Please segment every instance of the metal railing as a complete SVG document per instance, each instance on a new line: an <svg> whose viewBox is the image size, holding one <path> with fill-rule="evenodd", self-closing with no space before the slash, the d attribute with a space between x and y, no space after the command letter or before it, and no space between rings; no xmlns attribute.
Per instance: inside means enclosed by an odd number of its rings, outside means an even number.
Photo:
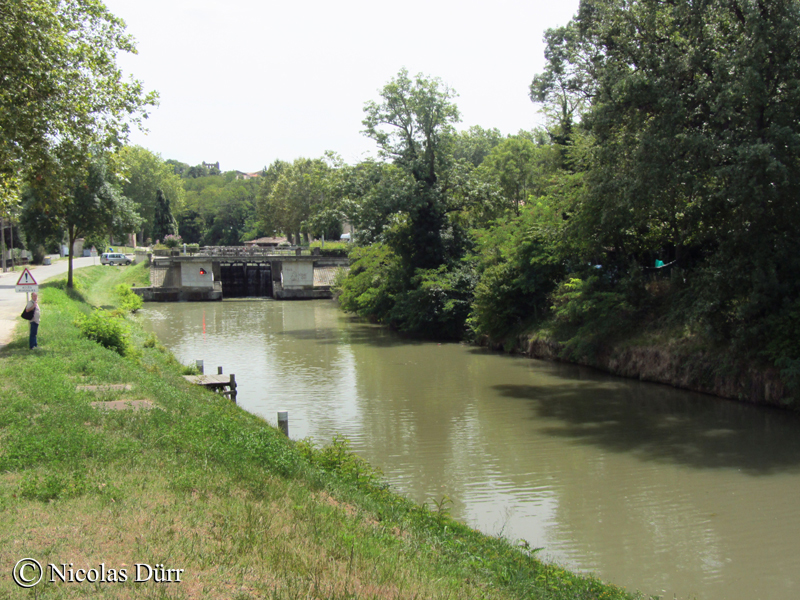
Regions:
<svg viewBox="0 0 800 600"><path fill-rule="evenodd" d="M226 246L206 246L201 248L193 256L205 256L227 258L247 258L260 257L283 256L311 256L312 252L310 248L304 247L256 247L236 246L232 247Z"/></svg>

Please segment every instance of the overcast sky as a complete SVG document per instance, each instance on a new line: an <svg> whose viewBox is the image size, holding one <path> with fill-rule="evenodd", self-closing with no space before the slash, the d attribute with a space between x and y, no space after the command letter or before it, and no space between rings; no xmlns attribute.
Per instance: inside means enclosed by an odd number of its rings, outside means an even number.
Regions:
<svg viewBox="0 0 800 600"><path fill-rule="evenodd" d="M139 55L118 57L123 69L160 94L160 103L146 122L149 134L132 133L130 142L191 165L219 161L221 170L256 171L276 159L315 158L332 149L351 164L375 152L375 144L361 133L364 102L379 99L379 91L403 66L411 73L439 77L459 94L456 102L463 117L459 129L477 125L510 134L542 124L542 117L527 95L532 77L543 68L544 29L566 24L578 9L578 0L496 0L488 3L469 0L410 0L392 3L368 0L266 2L249 0L105 0L111 12L127 21L127 31L136 38Z"/></svg>

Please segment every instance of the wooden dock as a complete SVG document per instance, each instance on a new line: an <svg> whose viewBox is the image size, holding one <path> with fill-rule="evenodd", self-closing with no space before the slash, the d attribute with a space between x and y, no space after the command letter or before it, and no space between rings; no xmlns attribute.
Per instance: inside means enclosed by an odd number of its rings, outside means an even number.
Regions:
<svg viewBox="0 0 800 600"><path fill-rule="evenodd" d="M219 374L215 375L203 375L190 375L184 376L184 379L193 384L200 385L210 390L221 393L235 402L236 400L236 389L237 387L234 374L226 375Z"/></svg>

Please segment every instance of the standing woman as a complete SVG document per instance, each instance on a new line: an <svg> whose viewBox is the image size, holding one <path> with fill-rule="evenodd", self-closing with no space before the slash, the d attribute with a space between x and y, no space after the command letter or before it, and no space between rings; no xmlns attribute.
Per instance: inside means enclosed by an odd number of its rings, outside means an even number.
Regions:
<svg viewBox="0 0 800 600"><path fill-rule="evenodd" d="M37 337L41 313L38 303L38 294L34 291L31 295L31 299L28 303L25 310L28 312L33 311L33 316L30 322L29 347L31 350L38 347L37 341Z"/></svg>

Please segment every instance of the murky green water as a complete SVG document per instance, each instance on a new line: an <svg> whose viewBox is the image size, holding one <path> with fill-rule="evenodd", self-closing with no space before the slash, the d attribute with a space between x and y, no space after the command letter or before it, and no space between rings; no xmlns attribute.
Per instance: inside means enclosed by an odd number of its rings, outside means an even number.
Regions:
<svg viewBox="0 0 800 600"><path fill-rule="evenodd" d="M327 442L337 433L349 438L358 454L382 469L395 488L421 503L450 498L452 515L490 534L502 534L543 548L541 556L577 570L591 571L616 584L669 598L765 600L800 597L800 418L784 412L745 406L660 386L606 376L587 369L494 354L470 346L409 341L377 327L354 322L330 302L227 301L222 303L146 304L141 322L185 363L203 358L208 374L220 366L237 377L240 405L275 422L277 410L289 410L291 437Z"/></svg>

